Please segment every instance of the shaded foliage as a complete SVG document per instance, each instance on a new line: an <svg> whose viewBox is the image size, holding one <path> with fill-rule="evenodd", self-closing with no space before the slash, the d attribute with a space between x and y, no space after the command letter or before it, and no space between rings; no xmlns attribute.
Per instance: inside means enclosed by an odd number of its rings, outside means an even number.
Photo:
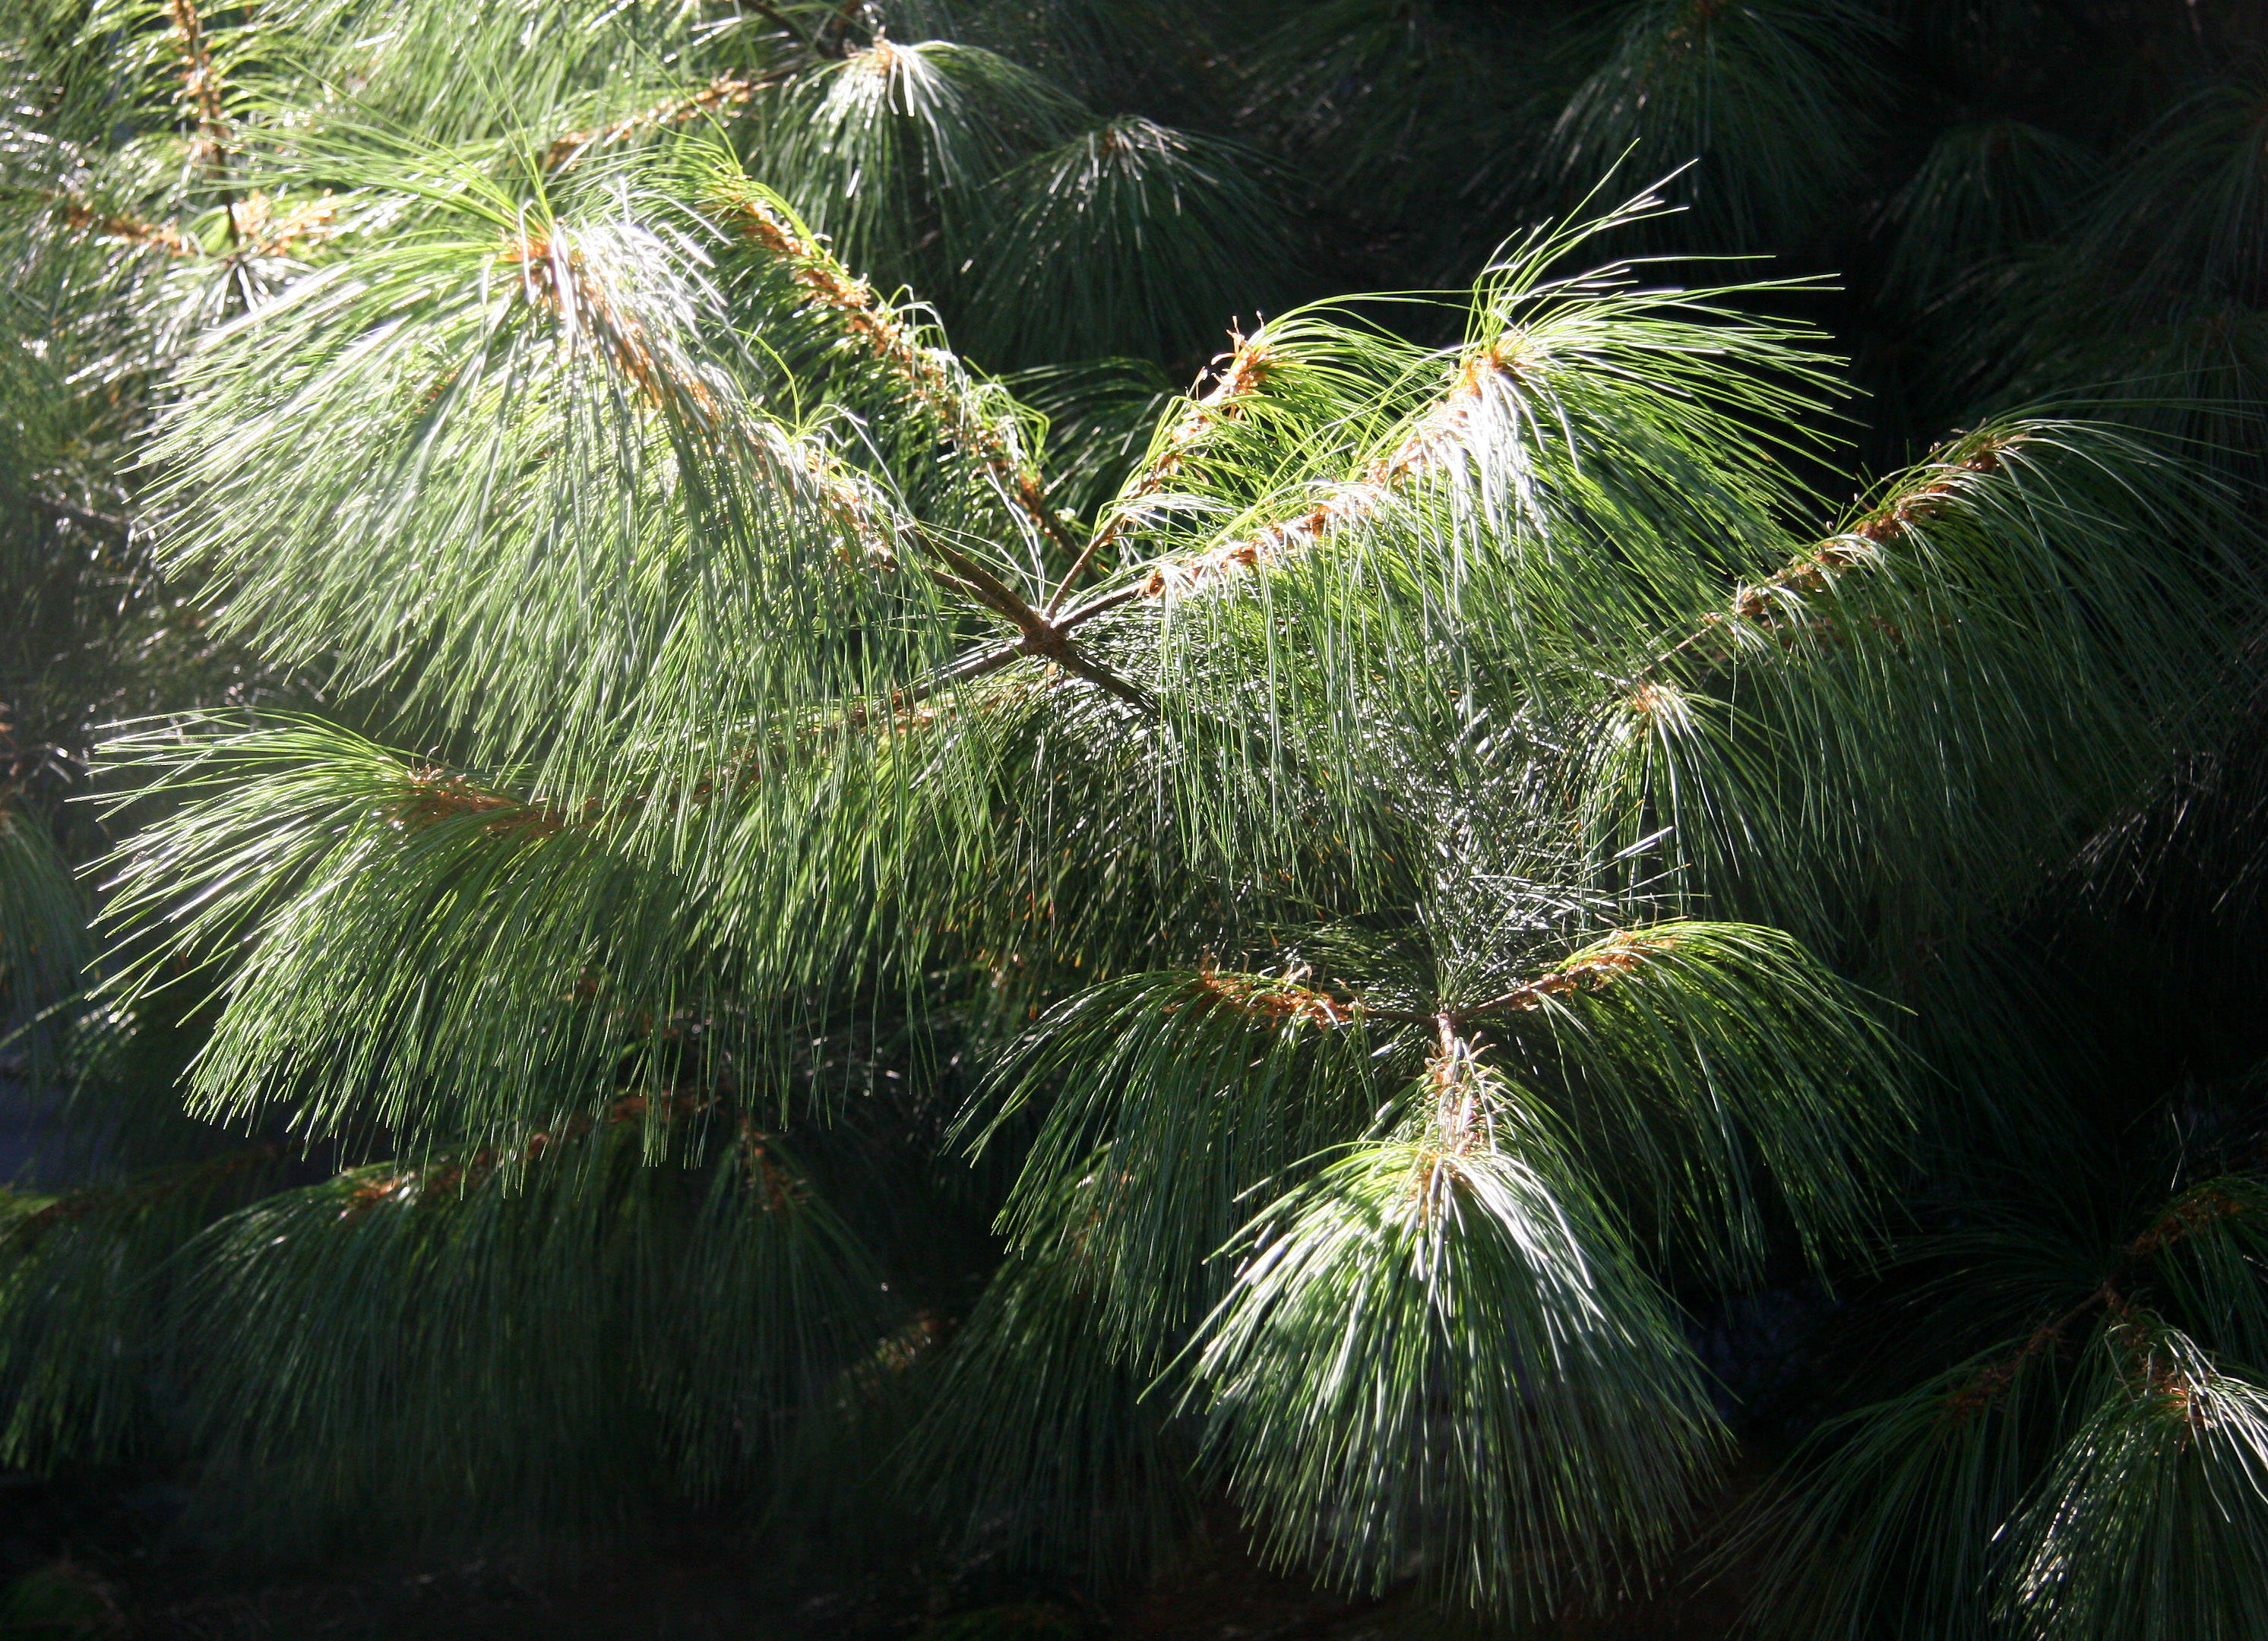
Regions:
<svg viewBox="0 0 2268 1641"><path fill-rule="evenodd" d="M2257 983L2261 107L2250 11L1785 0L1498 8L1445 0L923 5L38 0L7 26L0 531L29 621L5 638L10 766L0 796L0 1025L32 1078L71 1091L70 1140L0 1224L0 1459L40 1469L129 1457L195 1475L204 1526L311 1555L375 1522L397 1536L615 1526L688 1507L794 1525L867 1520L1102 1591L1142 1577L1227 1498L1274 1565L1500 1622L1575 1621L1655 1589L1750 1427L1704 1368L1704 1318L1798 1285L1823 1294L1811 1402L1828 1415L1728 1538L1766 1628L1808 1636L2237 1637L2262 1626L2268 1442ZM66 806L100 763L110 806Z"/></svg>

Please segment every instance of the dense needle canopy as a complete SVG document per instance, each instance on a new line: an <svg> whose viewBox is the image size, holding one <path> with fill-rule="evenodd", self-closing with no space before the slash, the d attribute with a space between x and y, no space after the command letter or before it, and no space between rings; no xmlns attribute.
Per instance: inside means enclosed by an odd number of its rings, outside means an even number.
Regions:
<svg viewBox="0 0 2268 1641"><path fill-rule="evenodd" d="M2168 1019L2123 931L2143 905L2244 982L2257 787L2218 775L2258 746L2259 92L2200 80L2108 136L1976 108L1888 137L1897 75L1946 20L1849 0L1538 9L1239 5L1209 33L1174 6L39 2L6 35L5 484L23 588L91 635L11 704L55 728L0 805L0 1005L29 1079L70 1091L66 1160L0 1208L0 1460L27 1468L164 1461L271 1555L317 1555L343 1533L592 1528L692 1506L824 1533L866 1512L1108 1600L1228 1505L1260 1556L1336 1588L1516 1628L1627 1604L1709 1557L1790 1635L2236 1637L2268 1621L2268 1155L2240 1034L2164 1064L2128 1046ZM1769 1431L1712 1334L1776 1301L1809 1316L1801 1414ZM1788 1463L1729 1515L1720 1478L1779 1444ZM1861 289L1800 272L1857 232ZM92 756L107 818L56 803Z"/></svg>

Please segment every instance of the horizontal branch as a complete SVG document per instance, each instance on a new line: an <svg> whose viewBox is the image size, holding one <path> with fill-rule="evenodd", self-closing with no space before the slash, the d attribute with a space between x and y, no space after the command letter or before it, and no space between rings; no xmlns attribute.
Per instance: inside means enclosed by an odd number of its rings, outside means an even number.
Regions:
<svg viewBox="0 0 2268 1641"><path fill-rule="evenodd" d="M1631 932L1614 934L1602 946L1498 996L1457 1009L1404 1010L1374 1006L1350 986L1326 981L1314 987L1304 983L1311 972L1303 966L1290 969L1281 980L1218 971L1209 959L1199 971L1198 981L1207 990L1255 1014L1334 1027L1368 1021L1422 1027L1436 1033L1445 1046L1453 1042L1469 1022L1486 1015L1535 1011L1550 997L1575 992L1587 981L1593 990L1602 990L1616 978L1637 969L1650 957L1675 948L1676 935Z"/></svg>
<svg viewBox="0 0 2268 1641"><path fill-rule="evenodd" d="M27 498L33 506L55 517L88 529L113 535L122 541L130 538L136 526L130 519L86 509L57 498L33 492Z"/></svg>

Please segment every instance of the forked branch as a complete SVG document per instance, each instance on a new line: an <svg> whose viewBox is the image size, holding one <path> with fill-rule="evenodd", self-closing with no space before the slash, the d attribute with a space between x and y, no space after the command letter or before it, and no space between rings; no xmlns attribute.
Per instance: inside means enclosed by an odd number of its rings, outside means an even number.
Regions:
<svg viewBox="0 0 2268 1641"><path fill-rule="evenodd" d="M1533 1012L1543 1007L1546 999L1588 989L1600 991L1677 944L1675 933L1619 932L1550 971L1484 1001L1452 1009L1445 1005L1417 1012L1373 1005L1349 986L1329 982L1309 986L1311 970L1298 965L1278 978L1233 974L1215 969L1209 959L1199 973L1198 982L1206 991L1257 1018L1290 1019L1334 1027L1367 1020L1425 1027L1436 1032L1446 1055L1473 1021L1488 1016Z"/></svg>
<svg viewBox="0 0 2268 1641"><path fill-rule="evenodd" d="M1158 561L1141 584L1083 607L1075 617L1085 619L1133 599L1182 595L1214 583L1263 568L1310 550L1336 530L1375 518L1396 494L1416 480L1446 470L1462 457L1472 416L1496 381L1519 379L1521 369L1520 333L1508 331L1461 357L1454 380L1438 403L1413 423L1401 440L1369 465L1360 478L1336 485L1300 515L1219 544L1201 553Z"/></svg>
<svg viewBox="0 0 2268 1641"><path fill-rule="evenodd" d="M2217 1181L2189 1190L2167 1207L2149 1227L2123 1247L2110 1271L2088 1295L2058 1316L2037 1328L2012 1356L1977 1370L1944 1394L1946 1416L1959 1421L1989 1410L2033 1359L2060 1347L2071 1328L2096 1310L2121 1319L2132 1312L2132 1279L2135 1267L2165 1249L2216 1227L2231 1218L2258 1213L2260 1201L2234 1193Z"/></svg>
<svg viewBox="0 0 2268 1641"><path fill-rule="evenodd" d="M1115 542L1139 518L1138 504L1161 492L1171 479L1182 470L1198 445L1217 424L1241 417L1245 402L1259 392L1275 362L1275 357L1259 334L1250 338L1234 333L1233 350L1214 361L1218 367L1211 387L1195 398L1167 433L1162 447L1134 482L1124 490L1110 515L1100 525L1061 580L1045 612L1051 619L1088 564Z"/></svg>

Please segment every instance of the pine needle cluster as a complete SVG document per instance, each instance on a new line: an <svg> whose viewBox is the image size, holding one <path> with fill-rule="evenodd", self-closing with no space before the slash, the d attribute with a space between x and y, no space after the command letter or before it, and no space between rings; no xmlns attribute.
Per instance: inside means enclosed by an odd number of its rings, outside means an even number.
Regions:
<svg viewBox="0 0 2268 1641"><path fill-rule="evenodd" d="M89 546L128 590L95 626L133 687L27 696L47 720L0 790L0 1010L28 1078L69 1090L77 1168L0 1199L0 1462L33 1468L158 1455L195 1477L206 1518L312 1554L347 1533L600 1525L687 1503L760 1516L880 1508L1098 1588L1139 1576L1226 1498L1273 1564L1513 1625L1575 1618L1655 1591L1705 1543L1756 1585L1758 1623L1791 1635L2234 1638L2268 1625L2268 1170L2257 1082L2227 1075L2140 1098L2073 1021L2174 989L2117 943L2129 919L2254 866L2259 792L2212 775L2259 747L2261 203L2257 88L2200 82L2110 146L2014 117L1948 120L1879 188L1900 46L2027 24L1844 0L1656 0L1521 21L1440 0L1235 6L1211 28L1179 5L29 0L0 43L6 489L28 587ZM1764 1289L1822 1295L1866 1360L1738 1522L1704 1510L1753 1424L1703 1351L1701 1322ZM1860 294L1721 259L1832 247L1843 196L1870 188ZM1336 274L1387 262L1422 290L1347 297ZM1875 345L1895 327L1925 363L1907 393ZM2189 927L2249 928L2217 891Z"/></svg>

